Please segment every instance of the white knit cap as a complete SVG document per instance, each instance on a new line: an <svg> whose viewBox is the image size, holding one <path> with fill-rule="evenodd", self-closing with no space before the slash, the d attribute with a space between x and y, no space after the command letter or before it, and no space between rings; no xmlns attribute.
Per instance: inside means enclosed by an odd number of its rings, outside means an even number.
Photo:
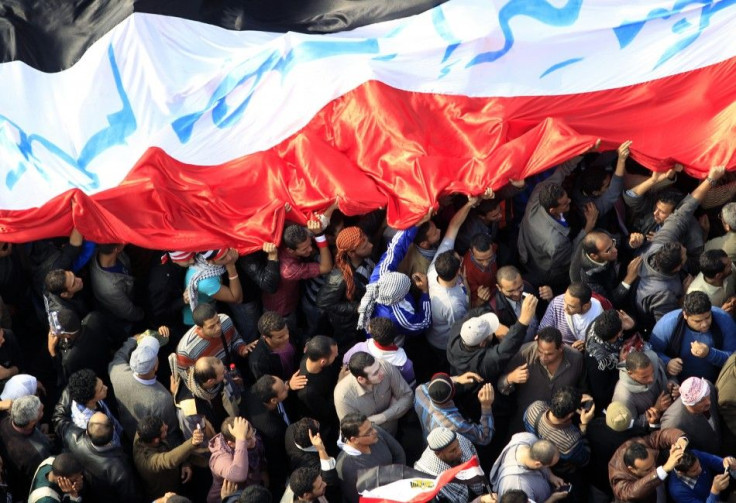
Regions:
<svg viewBox="0 0 736 503"><path fill-rule="evenodd" d="M477 346L494 333L498 328L500 324L498 317L493 313L487 313L477 317L472 318L464 322L461 328L461 338L464 343L469 346Z"/></svg>
<svg viewBox="0 0 736 503"><path fill-rule="evenodd" d="M427 442L430 449L434 451L439 451L450 445L456 438L456 432L444 427L439 427L432 430L427 437Z"/></svg>

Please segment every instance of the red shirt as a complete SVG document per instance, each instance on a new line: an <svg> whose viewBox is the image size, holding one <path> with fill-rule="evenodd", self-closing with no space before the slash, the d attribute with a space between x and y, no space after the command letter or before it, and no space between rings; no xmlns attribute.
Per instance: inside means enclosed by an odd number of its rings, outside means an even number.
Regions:
<svg viewBox="0 0 736 503"><path fill-rule="evenodd" d="M497 265L495 261L490 264L485 271L481 270L478 265L474 261L472 257L472 247L466 253L463 259L463 265L465 269L466 279L470 291L471 301L471 306L474 306L478 299L477 291L480 286L486 286L492 289L495 284L495 277L497 269ZM493 248L495 253L495 244Z"/></svg>
<svg viewBox="0 0 736 503"><path fill-rule="evenodd" d="M265 311L274 311L285 317L295 311L299 302L300 294L299 281L303 279L308 279L316 277L320 275L320 267L319 263L311 261L305 261L300 258L288 253L280 246L279 251L280 277L281 276L278 290L273 294L263 292L262 295L263 306Z"/></svg>

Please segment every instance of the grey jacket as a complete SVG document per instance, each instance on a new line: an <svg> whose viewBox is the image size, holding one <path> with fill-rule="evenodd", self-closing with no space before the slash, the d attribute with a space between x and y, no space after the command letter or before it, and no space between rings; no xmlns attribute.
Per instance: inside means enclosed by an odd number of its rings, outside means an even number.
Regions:
<svg viewBox="0 0 736 503"><path fill-rule="evenodd" d="M519 231L518 242L519 259L526 267L529 273L526 279L536 286L545 284L565 282L568 276L571 258L578 241L584 237L584 232L580 232L572 243L570 239L570 229L549 215L547 209L542 207L539 200L539 195L543 187L554 183L561 184L567 175L571 173L578 163L581 157L576 157L559 166L550 177L537 185L531 193Z"/></svg>
<svg viewBox="0 0 736 503"><path fill-rule="evenodd" d="M97 255L90 262L90 273L93 292L101 310L125 321L133 322L143 320L144 312L142 308L133 304L134 277L130 275L105 271L99 264ZM126 269L130 270L130 260L124 253L119 255L118 259Z"/></svg>
<svg viewBox="0 0 736 503"><path fill-rule="evenodd" d="M632 224L632 232L639 232L645 234L654 230L657 225L652 214L656 203L656 193L649 193L644 196L636 197L624 191L623 199L626 205L631 208L634 214L634 220ZM703 231L696 220L691 213L683 218L687 224L680 240L686 248L689 256L698 256L702 253L704 246ZM678 206L678 209L682 207L691 196L687 196ZM674 214L665 221L666 223ZM700 204L698 203L695 208Z"/></svg>
<svg viewBox="0 0 736 503"><path fill-rule="evenodd" d="M689 439L691 448L719 455L722 451L721 432L721 423L718 411L718 403L715 386L710 384L711 401L710 410L710 420L703 414L693 414L687 411L680 397L665 411L660 421L662 428L678 428L684 431Z"/></svg>
<svg viewBox="0 0 736 503"><path fill-rule="evenodd" d="M633 380L628 374L625 367L625 362L619 363L619 380L616 385L611 402L616 401L621 402L626 405L633 415L635 420L634 425L642 427L646 427L648 423L645 413L647 409L653 407L661 392L667 390L667 385L668 381L664 367L656 353L650 350L645 351L655 367L654 382L650 385L643 385Z"/></svg>
<svg viewBox="0 0 736 503"><path fill-rule="evenodd" d="M653 317L656 322L665 314L679 307L679 302L684 293L680 279L679 273L665 274L654 269L651 264L653 256L666 242L682 242L690 226L690 218L699 205L698 201L688 194L674 213L667 218L662 227L656 234L651 244L644 254L639 283L636 292L636 305L640 314Z"/></svg>

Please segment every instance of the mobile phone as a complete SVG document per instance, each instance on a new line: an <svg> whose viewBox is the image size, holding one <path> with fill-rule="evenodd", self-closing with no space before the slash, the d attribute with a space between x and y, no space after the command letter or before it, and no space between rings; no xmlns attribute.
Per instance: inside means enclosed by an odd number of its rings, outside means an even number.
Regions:
<svg viewBox="0 0 736 503"><path fill-rule="evenodd" d="M730 469L727 465L727 467L725 467L724 471L724 475L730 475Z"/></svg>
<svg viewBox="0 0 736 503"><path fill-rule="evenodd" d="M553 492L561 492L570 493L572 489L572 484L564 484L560 486Z"/></svg>
<svg viewBox="0 0 736 503"><path fill-rule="evenodd" d="M586 412L587 412L591 410L594 404L594 401L592 400L587 400L582 402L581 403L581 408Z"/></svg>

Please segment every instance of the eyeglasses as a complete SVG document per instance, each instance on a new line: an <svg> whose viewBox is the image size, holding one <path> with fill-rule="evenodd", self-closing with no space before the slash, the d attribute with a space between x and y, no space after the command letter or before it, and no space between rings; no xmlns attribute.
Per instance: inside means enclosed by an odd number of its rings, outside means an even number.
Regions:
<svg viewBox="0 0 736 503"><path fill-rule="evenodd" d="M616 239L612 239L612 243L605 251L604 249L604 253L609 253L615 248L617 244L617 240Z"/></svg>

